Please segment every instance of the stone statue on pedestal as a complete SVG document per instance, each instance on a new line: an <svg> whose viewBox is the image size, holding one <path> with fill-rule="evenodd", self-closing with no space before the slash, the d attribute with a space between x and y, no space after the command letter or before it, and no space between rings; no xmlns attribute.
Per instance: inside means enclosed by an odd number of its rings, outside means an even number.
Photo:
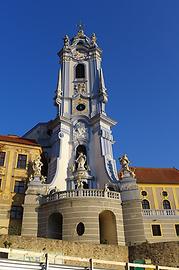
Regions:
<svg viewBox="0 0 179 270"><path fill-rule="evenodd" d="M34 181L39 182L43 183L42 184L46 182L46 176L43 176L41 173L41 169L43 165L42 161L41 163L41 159L40 155L36 157L31 163L31 168L32 172L29 177L29 182L34 182Z"/></svg>
<svg viewBox="0 0 179 270"><path fill-rule="evenodd" d="M35 176L40 177L41 175L41 168L43 165L42 161L41 163L41 158L39 155L33 162L32 166L34 173L34 177L37 177Z"/></svg>
<svg viewBox="0 0 179 270"><path fill-rule="evenodd" d="M126 154L125 154L120 158L119 159L121 166L121 168L119 172L119 178L121 179L125 177L129 177L129 176L133 178L135 178L135 176L134 169L130 168L129 166L130 162Z"/></svg>
<svg viewBox="0 0 179 270"><path fill-rule="evenodd" d="M68 47L70 45L70 41L68 35L65 35L64 40L64 47Z"/></svg>
<svg viewBox="0 0 179 270"><path fill-rule="evenodd" d="M85 165L86 159L86 155L81 152L80 151L78 158L76 159L77 165L78 163L77 171L82 170L86 170Z"/></svg>

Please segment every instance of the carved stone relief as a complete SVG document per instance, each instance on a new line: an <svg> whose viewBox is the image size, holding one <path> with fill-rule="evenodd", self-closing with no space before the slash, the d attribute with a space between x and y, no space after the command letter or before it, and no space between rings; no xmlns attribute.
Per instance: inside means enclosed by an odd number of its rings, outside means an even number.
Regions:
<svg viewBox="0 0 179 270"><path fill-rule="evenodd" d="M77 122L74 127L73 130L73 136L74 140L88 140L88 128L87 128L85 123L83 122Z"/></svg>
<svg viewBox="0 0 179 270"><path fill-rule="evenodd" d="M75 51L72 53L72 57L76 60L84 60L88 59L88 54L84 52Z"/></svg>
<svg viewBox="0 0 179 270"><path fill-rule="evenodd" d="M74 95L81 94L86 94L87 93L86 84L84 83L78 83L74 85Z"/></svg>

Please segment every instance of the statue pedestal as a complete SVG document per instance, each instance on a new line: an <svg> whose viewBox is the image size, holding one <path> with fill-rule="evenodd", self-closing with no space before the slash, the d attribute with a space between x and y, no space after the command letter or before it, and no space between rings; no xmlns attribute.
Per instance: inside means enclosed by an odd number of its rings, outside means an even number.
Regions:
<svg viewBox="0 0 179 270"><path fill-rule="evenodd" d="M22 227L22 231L21 235L26 236L37 236L38 232L38 211L40 195L45 195L47 191L47 186L46 184L42 184L40 180L40 177L36 176L35 176L33 180L28 184L28 187L26 193L24 205L24 209Z"/></svg>
<svg viewBox="0 0 179 270"><path fill-rule="evenodd" d="M122 204L123 218L124 224L125 240L128 245L133 245L133 244L145 242L144 228L141 207L141 203L139 191L136 183L136 179L128 175L123 177L121 181L121 185L120 187Z"/></svg>

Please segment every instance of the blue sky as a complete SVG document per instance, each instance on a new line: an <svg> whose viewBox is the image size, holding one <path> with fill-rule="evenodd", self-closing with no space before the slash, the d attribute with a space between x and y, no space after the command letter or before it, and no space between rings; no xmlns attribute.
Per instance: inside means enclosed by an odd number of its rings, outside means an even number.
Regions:
<svg viewBox="0 0 179 270"><path fill-rule="evenodd" d="M179 137L179 37L179 1L175 0L170 1L162 0L132 0L90 1L30 0L0 0L0 34L1 38L0 47L0 82L1 100L0 113L1 117L0 134L13 134L22 135L37 123L50 120L55 117L55 108L53 104L53 97L56 86L57 76L59 66L57 54L62 45L62 39L65 34L72 36L76 33L76 24L81 20L85 26L85 33L90 36L93 31L97 35L98 43L103 50L103 70L109 97L107 108L108 115L119 122L113 131L115 141L114 152L116 158L126 152L134 166L149 167L179 167L178 147Z"/></svg>

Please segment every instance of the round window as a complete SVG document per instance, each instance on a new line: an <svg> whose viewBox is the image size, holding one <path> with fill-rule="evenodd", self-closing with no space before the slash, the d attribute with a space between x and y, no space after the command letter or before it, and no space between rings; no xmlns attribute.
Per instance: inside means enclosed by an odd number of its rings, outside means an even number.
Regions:
<svg viewBox="0 0 179 270"><path fill-rule="evenodd" d="M168 196L168 195L167 191L163 191L162 194L164 197Z"/></svg>
<svg viewBox="0 0 179 270"><path fill-rule="evenodd" d="M85 227L83 223L81 221L77 226L76 230L78 235L81 236L83 235L85 231Z"/></svg>
<svg viewBox="0 0 179 270"><path fill-rule="evenodd" d="M142 196L147 196L147 192L143 190L142 193L141 191Z"/></svg>
<svg viewBox="0 0 179 270"><path fill-rule="evenodd" d="M78 111L82 111L85 110L86 106L85 105L81 103L82 104L78 104L76 108Z"/></svg>

